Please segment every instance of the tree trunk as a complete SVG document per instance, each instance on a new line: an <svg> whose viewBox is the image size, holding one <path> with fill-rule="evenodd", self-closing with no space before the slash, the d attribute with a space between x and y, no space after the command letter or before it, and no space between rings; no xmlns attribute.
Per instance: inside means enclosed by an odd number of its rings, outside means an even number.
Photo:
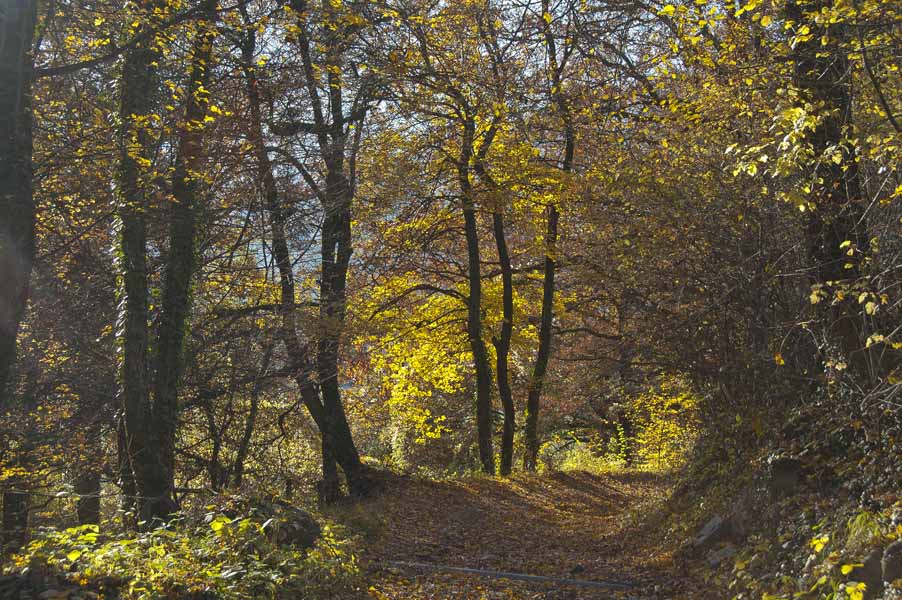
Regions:
<svg viewBox="0 0 902 600"><path fill-rule="evenodd" d="M815 206L808 213L808 240L814 283L826 286L852 282L861 275L860 258L868 250L869 238L864 221L858 161L853 145L844 142L844 129L852 123L852 79L848 57L842 44L847 35L847 25L843 23L822 25L815 23L812 15L833 5L825 0L788 2L786 9L788 19L798 24L807 23L813 31L810 40L797 43L793 55L796 83L801 94L801 100L814 106L820 117L819 125L807 136L817 159L830 147L837 146L842 152L840 161L819 160L814 168L810 200ZM847 294L848 299L824 309L833 335L838 339L854 373L864 382L872 376L860 326L859 308L853 294ZM856 250L850 257L842 244L849 241Z"/></svg>
<svg viewBox="0 0 902 600"><path fill-rule="evenodd" d="M0 404L0 409L9 407L10 381L16 358L16 339L29 295L29 283L35 251L35 212L32 177L32 126L31 91L33 60L31 51L36 17L36 3L32 0L7 0L0 12L0 282Z"/></svg>
<svg viewBox="0 0 902 600"><path fill-rule="evenodd" d="M127 452L129 464L123 471L123 491L128 502L127 488L133 484L131 504L138 511L137 495L166 486L164 479L157 471L156 446L150 435L151 412L147 360L149 340L147 325L148 321L147 228L145 217L147 201L141 162L148 159L150 138L140 119L152 113L156 102L156 62L158 55L153 49L139 45L125 53L120 84L120 105L119 162L117 170L119 239L118 265L121 278L118 328L121 332L121 373L123 416L119 447Z"/></svg>
<svg viewBox="0 0 902 600"><path fill-rule="evenodd" d="M469 291L467 301L467 332L476 371L476 404L479 456L485 473L494 474L495 470L492 436L492 376L487 349L483 340L481 303L482 299L480 254L475 205L470 177L470 162L473 156L475 125L472 120L465 120L461 151L457 166L467 249Z"/></svg>
<svg viewBox="0 0 902 600"><path fill-rule="evenodd" d="M207 112L213 41L216 35L215 20L216 0L204 0L201 8L205 18L197 22L197 31L192 50L192 62L186 100L185 122L180 136L172 185L173 201L170 208L169 246L164 273L159 330L157 334L154 377L153 423L158 450L160 472L164 486L141 494L164 500L156 507L146 507L144 517L166 518L176 505L174 501L175 439L178 422L178 391L183 365L183 353L193 277L196 264L196 225L199 206L197 173L202 171L203 131L202 126Z"/></svg>
<svg viewBox="0 0 902 600"><path fill-rule="evenodd" d="M512 267L505 237L504 218L502 213L496 211L493 215L493 230L502 274L503 292L503 320L499 338L492 338L496 351L496 379L504 414L500 462L500 474L505 476L511 474L513 457L513 444L515 425L515 413L513 397L510 382L508 359L513 328L513 296Z"/></svg>
<svg viewBox="0 0 902 600"><path fill-rule="evenodd" d="M104 455L102 441L102 425L101 416L97 414L84 414L83 418L89 421L85 425L84 453L77 467L75 475L74 490L78 497L76 509L79 524L99 524L101 513L100 495L101 491L101 470L104 463ZM79 393L80 401L85 404L90 393L83 390Z"/></svg>
<svg viewBox="0 0 902 600"><path fill-rule="evenodd" d="M259 409L259 399L263 386L263 380L269 368L273 352L273 343L268 342L266 346L258 375L251 392L250 405L245 421L245 425L231 470L231 482L230 486L234 489L241 489L247 459Z"/></svg>
<svg viewBox="0 0 902 600"><path fill-rule="evenodd" d="M323 453L323 480L319 487L320 499L326 502L335 501L342 495L336 463L340 463L354 495L364 495L369 487L341 404L337 369L338 347L344 315L345 282L350 255L350 202L347 183L342 187L343 176L336 181L335 169L341 169L340 154L328 160L330 174L327 183L327 193L332 201L326 208L326 217L323 225L321 294L320 307L322 323L317 350L316 369L320 382L318 387L313 377L314 369L307 345L302 344L297 332L294 276L285 230L287 217L281 205L271 164L265 148L260 107L261 99L253 64L255 40L251 31L243 41L242 49L252 120L252 135L258 167L258 175L269 214L272 231L273 252L280 278L282 337L295 368L295 377L304 403L321 432Z"/></svg>
<svg viewBox="0 0 902 600"><path fill-rule="evenodd" d="M559 213L555 206L549 206L546 226L542 308L541 312L538 349L528 389L525 431L525 446L524 469L528 471L536 471L539 447L538 424L541 397L551 351L555 282L556 260Z"/></svg>
<svg viewBox="0 0 902 600"><path fill-rule="evenodd" d="M0 397L0 409L9 410L13 393L12 383L19 326L24 315L30 288L30 278L35 251L35 211L32 176L32 121L31 92L33 61L32 50L37 4L32 0L8 0L0 11L0 283ZM27 541L29 494L9 491L3 494L2 532L5 549L16 550ZM6 483L17 486L17 479Z"/></svg>
<svg viewBox="0 0 902 600"><path fill-rule="evenodd" d="M3 539L3 550L7 552L13 552L23 547L28 542L28 517L30 501L29 493L23 491L8 491L3 493L2 529ZM9 483L16 485L19 480L13 479Z"/></svg>
<svg viewBox="0 0 902 600"><path fill-rule="evenodd" d="M127 447L139 497L139 512L141 520L167 519L177 508L174 492L174 444L178 413L178 393L191 283L195 262L194 250L197 203L197 183L194 174L200 170L202 129L208 100L206 92L215 31L209 22L215 15L215 1L205 0L203 8L209 21L197 21L198 32L194 43L184 127L179 140L172 188L174 199L170 215L170 244L165 268L159 330L155 346L153 379L147 372L148 346L148 298L144 183L139 164L149 145L148 135L137 121L154 111L156 93L155 50L138 46L128 52L123 66L120 114L123 123L119 172L122 270L123 274L123 393Z"/></svg>
<svg viewBox="0 0 902 600"><path fill-rule="evenodd" d="M118 482L120 487L121 493L120 509L127 514L134 515L137 509L136 502L137 489L135 480L131 465L131 460L128 445L128 436L126 430L124 415L120 415L117 424L117 452ZM128 523L131 528L135 523Z"/></svg>
<svg viewBox="0 0 902 600"><path fill-rule="evenodd" d="M632 295L628 290L621 293L619 305L617 306L618 324L617 334L620 338L619 353L619 363L618 374L620 379L622 411L618 418L618 436L621 442L621 454L626 467L632 466L635 459L633 448L634 444L634 433L632 421L629 414L629 402L633 391L630 383L633 357L636 350L628 340L627 326L628 322L628 315L632 301Z"/></svg>
<svg viewBox="0 0 902 600"><path fill-rule="evenodd" d="M538 348L528 388L527 408L526 412L524 469L528 471L536 471L539 449L538 424L541 397L552 347L552 329L554 314L555 277L557 253L558 230L560 214L556 205L550 204L547 209L543 282L543 291ZM561 169L566 175L572 171L575 148L575 130L566 97L562 88L561 69L558 63L556 44L549 21L543 19L544 37L548 56L549 84L551 100L563 123L565 142L564 154ZM542 0L543 14L550 14L549 0Z"/></svg>
<svg viewBox="0 0 902 600"><path fill-rule="evenodd" d="M101 483L100 471L97 465L86 465L77 476L74 488L78 498L76 508L79 525L94 524L99 524L101 517L101 505L100 501Z"/></svg>
<svg viewBox="0 0 902 600"><path fill-rule="evenodd" d="M325 215L322 231L322 270L320 286L320 333L317 346L317 368L325 418L324 437L324 457L333 455L345 474L351 494L357 496L367 496L370 484L359 457L342 402L339 384L338 361L341 338L343 334L346 309L346 283L351 254L351 192L349 184L342 171L341 161L337 156L332 159L327 177ZM331 489L334 484L326 482L326 490ZM324 471L324 477L333 475Z"/></svg>

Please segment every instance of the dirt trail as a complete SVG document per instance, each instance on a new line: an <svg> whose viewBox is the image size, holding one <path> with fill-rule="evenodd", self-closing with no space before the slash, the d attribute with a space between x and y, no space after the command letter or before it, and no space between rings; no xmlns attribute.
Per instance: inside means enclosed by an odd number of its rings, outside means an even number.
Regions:
<svg viewBox="0 0 902 600"><path fill-rule="evenodd" d="M362 562L370 577L372 597L396 600L421 599L514 599L687 598L680 590L684 583L675 575L671 556L664 551L654 524L657 508L668 489L668 482L643 472L600 475L586 473L558 473L542 476L519 475L508 479L476 478L446 482L401 478L392 480L385 493L343 515L351 527L367 533ZM589 581L633 583L629 590L593 589L556 582L514 581L398 563L413 563Z"/></svg>

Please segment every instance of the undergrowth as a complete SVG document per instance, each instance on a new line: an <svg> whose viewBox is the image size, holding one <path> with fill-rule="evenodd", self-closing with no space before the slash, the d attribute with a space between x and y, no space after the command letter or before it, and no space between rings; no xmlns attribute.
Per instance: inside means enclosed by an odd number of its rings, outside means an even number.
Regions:
<svg viewBox="0 0 902 600"><path fill-rule="evenodd" d="M325 525L315 546L308 551L277 543L273 532L279 525L276 518L262 520L253 515L230 517L218 512L208 512L203 520L183 516L166 526L143 532L128 531L108 532L92 525L63 529L44 529L37 532L34 540L13 558L6 572L42 581L45 587L76 586L96 590L107 596L131 600L151 600L160 598L235 599L348 599L357 597L362 585L352 542L333 526Z"/></svg>
<svg viewBox="0 0 902 600"><path fill-rule="evenodd" d="M902 581L888 582L884 590L879 563L884 549L902 536L902 467L898 460L902 447L898 414L888 405L863 414L853 395L837 386L807 397L806 401L769 416L768 422L752 424L738 418L709 434L700 443L672 497L669 544L680 547L688 569L704 581L711 598L782 600L866 600L902 598ZM731 521L731 537L698 555L689 542L702 525L715 515ZM772 467L779 460L791 460L800 473L797 483L775 484ZM735 555L715 565L708 563L713 553L735 545Z"/></svg>

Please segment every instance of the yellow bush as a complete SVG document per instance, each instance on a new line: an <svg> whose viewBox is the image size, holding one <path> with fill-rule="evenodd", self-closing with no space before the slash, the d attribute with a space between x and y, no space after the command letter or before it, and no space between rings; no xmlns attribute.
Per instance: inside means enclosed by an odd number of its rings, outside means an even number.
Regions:
<svg viewBox="0 0 902 600"><path fill-rule="evenodd" d="M700 429L700 419L698 409L698 399L685 382L678 378L670 377L665 379L657 386L634 398L630 404L628 416L634 427L634 445L636 454L640 462L652 469L661 470L676 468L683 463L696 440Z"/></svg>

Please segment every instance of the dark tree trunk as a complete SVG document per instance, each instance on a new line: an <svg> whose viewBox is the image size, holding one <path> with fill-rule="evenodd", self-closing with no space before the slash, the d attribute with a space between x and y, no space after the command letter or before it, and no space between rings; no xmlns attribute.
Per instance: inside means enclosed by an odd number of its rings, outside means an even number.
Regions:
<svg viewBox="0 0 902 600"><path fill-rule="evenodd" d="M101 511L100 495L101 491L101 470L104 463L104 455L102 443L102 422L100 414L83 414L83 418L88 421L85 426L84 454L78 464L75 474L74 490L78 497L76 508L79 524L100 524ZM81 389L79 396L82 404L86 404L91 393ZM93 407L84 406L83 410L97 409Z"/></svg>
<svg viewBox="0 0 902 600"><path fill-rule="evenodd" d="M0 283L0 394L0 409L8 410L13 393L12 376L16 360L16 340L28 299L30 278L35 251L35 212L32 177L32 129L31 90L33 62L32 50L37 4L32 0L7 0L0 11ZM2 531L4 548L14 550L22 546L27 538L29 496L25 493L5 492L3 496ZM16 485L16 479L8 484Z"/></svg>
<svg viewBox="0 0 902 600"><path fill-rule="evenodd" d="M273 343L267 343L259 372L251 393L249 409L245 419L245 424L232 467L231 472L231 487L239 490L242 484L247 459L259 409L259 399L263 386L263 382L270 365L273 351Z"/></svg>
<svg viewBox="0 0 902 600"><path fill-rule="evenodd" d="M191 297L192 281L196 265L196 226L199 208L198 173L202 172L203 126L209 100L208 87L212 65L212 47L216 32L214 23L216 6L215 0L204 0L202 7L205 19L197 23L198 31L192 48L192 63L186 98L185 124L180 136L172 185L173 201L170 208L169 246L164 273L160 320L155 349L153 392L153 418L162 488L146 490L141 495L159 498L161 502L155 506L148 506L142 511L144 518L166 518L177 505L174 501L175 439L178 422L178 391L182 373L184 344Z"/></svg>
<svg viewBox="0 0 902 600"><path fill-rule="evenodd" d="M513 328L513 288L511 263L505 236L504 218L502 213L496 211L493 215L493 228L502 276L503 290L503 320L499 337L492 339L496 352L496 376L500 399L503 408L504 416L501 446L500 467L500 475L509 475L512 469L513 455L513 443L515 427L515 410L510 381L508 359Z"/></svg>
<svg viewBox="0 0 902 600"><path fill-rule="evenodd" d="M629 468L634 462L635 458L633 449L634 443L634 433L632 421L628 409L628 403L632 394L632 386L630 385L633 359L635 352L635 348L629 340L627 329L629 311L631 310L632 296L629 291L623 291L617 308L618 318L618 328L617 333L620 338L619 353L619 365L618 372L620 380L621 394L621 400L624 408L618 418L619 435L622 444L621 451L624 462Z"/></svg>
<svg viewBox="0 0 902 600"><path fill-rule="evenodd" d="M260 93L253 65L255 38L249 33L242 48L252 117L252 133L258 169L258 175L269 214L273 237L273 253L280 276L281 299L282 337L295 368L295 377L304 403L321 432L323 456L323 480L319 487L320 499L326 502L336 501L341 495L337 464L341 465L353 495L367 494L369 484L354 443L341 401L338 379L338 353L345 313L345 286L351 251L350 217L351 189L343 173L343 144L320 143L328 170L324 202L325 214L322 235L322 268L320 302L321 325L318 339L315 371L320 385L314 379L314 368L307 345L301 343L296 327L295 289L291 259L285 231L287 217L282 207L263 137ZM331 128L333 136L343 141L343 125L340 96L335 101L340 110L333 117L339 125ZM314 111L319 124L326 123L321 110ZM313 87L308 90L318 103L318 91ZM337 82L330 93L340 95L340 86Z"/></svg>
<svg viewBox="0 0 902 600"><path fill-rule="evenodd" d="M461 204L464 220L468 267L467 332L476 371L476 397L477 431L480 462L485 473L494 474L495 468L492 435L492 376L488 353L483 337L482 316L482 299L480 253L475 204L470 177L470 163L473 157L473 148L475 132L475 125L472 120L465 120L464 125L461 153L457 163L458 179L461 195Z"/></svg>
<svg viewBox="0 0 902 600"><path fill-rule="evenodd" d="M559 214L556 206L549 206L545 236L545 252L543 282L543 296L540 323L538 350L528 388L525 430L525 446L524 469L528 471L536 471L539 447L538 424L541 398L551 352L555 282L556 260Z"/></svg>
<svg viewBox="0 0 902 600"><path fill-rule="evenodd" d="M117 455L118 481L121 492L121 498L120 507L123 512L127 514L134 515L137 509L136 502L137 487L131 465L131 460L128 448L128 438L125 427L125 421L124 416L120 415L117 424ZM129 523L130 527L135 523Z"/></svg>
<svg viewBox="0 0 902 600"><path fill-rule="evenodd" d="M139 46L127 52L123 68L120 114L123 123L119 171L121 235L121 269L123 273L123 393L126 441L139 499L139 512L141 520L167 519L177 508L174 492L174 444L178 413L178 392L192 277L195 264L195 237L197 202L197 183L195 173L200 171L202 130L208 99L204 90L208 82L214 32L210 22L215 15L215 1L205 0L203 7L207 21L198 21L198 32L193 46L191 70L186 102L185 125L179 140L173 183L173 202L170 215L170 243L165 267L159 329L155 346L153 378L148 373L148 298L144 183L139 163L149 144L147 133L135 121L153 112L156 96L155 51Z"/></svg>
<svg viewBox="0 0 902 600"><path fill-rule="evenodd" d="M156 100L156 68L154 64L158 57L154 50L138 45L125 54L120 83L120 120L118 173L119 269L121 275L119 327L121 334L121 391L123 414L119 445L127 454L128 462L121 470L124 498L135 510L139 510L137 494L146 495L146 491L165 488L165 479L158 471L155 442L150 436L152 430L148 367L148 322L147 227L145 219L146 193L141 161L148 160L149 135L140 121L142 117L152 113Z"/></svg>
<svg viewBox="0 0 902 600"><path fill-rule="evenodd" d="M78 498L76 509L79 524L99 524L101 517L101 505L100 501L101 483L101 474L97 465L85 465L83 469L77 476L74 488Z"/></svg>
<svg viewBox="0 0 902 600"><path fill-rule="evenodd" d="M0 11L0 283L0 396L0 408L9 407L10 381L16 358L16 339L29 294L29 283L35 251L35 212L32 177L32 125L31 92L33 60L31 51L36 17L36 3L32 0L7 0Z"/></svg>
<svg viewBox="0 0 902 600"><path fill-rule="evenodd" d="M811 38L796 45L793 54L795 78L802 100L813 105L821 118L819 124L807 137L818 159L828 147L838 146L842 154L841 161L819 160L810 179L813 183L810 198L815 207L808 212L808 241L814 283L825 286L852 282L861 275L860 260L869 244L862 202L858 161L853 145L844 142L844 129L852 123L852 78L849 61L843 43L848 37L848 25L842 23L821 25L814 22L813 15L833 5L825 0L792 1L785 7L788 19L798 24L805 23L811 27ZM864 347L858 306L853 294L847 294L847 300L823 309L834 337L838 340L855 374L864 381L871 377L869 361ZM842 243L849 241L857 250L851 257Z"/></svg>
<svg viewBox="0 0 902 600"><path fill-rule="evenodd" d="M303 65L305 84L313 117L313 127L325 171L325 188L316 190L323 207L324 217L322 228L320 290L320 322L316 352L316 370L322 402L323 468L322 496L328 500L338 492L336 461L345 474L350 492L355 496L366 496L370 491L371 481L361 462L343 407L340 390L338 364L346 310L346 282L352 251L351 228L351 214L354 189L345 170L347 146L347 124L356 119L358 128L362 126L362 117L355 115L346 118L342 79L343 65L342 47L345 41L340 30L326 32L324 42L324 71L327 85L327 102L323 101L319 87L320 76L312 61L305 1L292 0L292 6L300 16L299 44ZM328 12L336 10L334 6L324 2L324 9Z"/></svg>
<svg viewBox="0 0 902 600"><path fill-rule="evenodd" d="M215 492L220 492L228 485L228 472L224 467L222 461L222 436L223 432L217 427L215 416L215 412L211 401L206 401L203 405L203 410L207 423L207 429L210 436L212 445L211 450L210 459L207 466L210 488Z"/></svg>
<svg viewBox="0 0 902 600"><path fill-rule="evenodd" d="M547 218L544 245L545 249L542 304L538 348L528 388L526 419L524 431L525 441L524 469L528 471L536 471L539 449L538 424L541 398L552 347L552 328L554 315L555 276L556 268L558 231L560 214L556 205L550 204L547 209ZM548 56L549 84L551 100L564 126L565 147L561 170L568 175L572 170L575 148L575 130L566 97L562 88L561 68L558 63L556 42L552 32L550 22L543 20L545 44ZM542 0L543 14L550 12L549 0Z"/></svg>
<svg viewBox="0 0 902 600"><path fill-rule="evenodd" d="M270 159L265 147L261 109L262 100L253 62L256 43L252 29L242 41L242 52L251 116L251 138L257 163L258 180L269 217L272 234L273 256L279 273L280 297L281 337L295 370L295 378L304 403L318 427L322 429L324 420L322 403L313 376L313 370L307 345L302 343L297 331L297 314L293 268L285 230L287 215L281 203Z"/></svg>
<svg viewBox="0 0 902 600"><path fill-rule="evenodd" d="M28 540L28 518L30 502L29 494L24 491L8 491L3 493L2 529L3 537L3 550L9 552L16 551L25 545ZM18 481L12 479L11 483L15 485Z"/></svg>
<svg viewBox="0 0 902 600"><path fill-rule="evenodd" d="M351 254L351 192L349 183L343 173L342 159L335 155L328 168L326 191L325 217L322 229L322 268L320 290L320 332L317 348L317 368L324 410L325 423L323 444L325 456L333 455L344 471L351 494L357 496L366 496L370 483L361 463L341 399L338 368L339 349L343 333L346 308L346 283ZM327 490L333 488L335 483L329 483L325 480ZM324 476L333 474L324 471Z"/></svg>
<svg viewBox="0 0 902 600"><path fill-rule="evenodd" d="M343 97L341 39L329 38L326 59L328 90L328 104L330 111L329 144L319 146L326 166L326 186L322 195L324 218L322 230L320 294L320 334L317 350L317 368L328 433L324 437L324 447L329 446L345 475L351 495L361 497L369 495L371 482L361 462L347 419L340 392L338 363L346 316L346 285L352 250L351 218L354 191L345 169L345 159L348 149Z"/></svg>

